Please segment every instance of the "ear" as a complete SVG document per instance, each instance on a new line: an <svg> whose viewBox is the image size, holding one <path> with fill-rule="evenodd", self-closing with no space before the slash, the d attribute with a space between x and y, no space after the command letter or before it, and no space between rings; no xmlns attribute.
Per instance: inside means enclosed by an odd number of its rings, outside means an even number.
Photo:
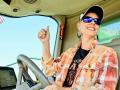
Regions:
<svg viewBox="0 0 120 90"><path fill-rule="evenodd" d="M77 30L79 30L80 24L80 22L78 22L77 25Z"/></svg>
<svg viewBox="0 0 120 90"><path fill-rule="evenodd" d="M77 30L80 31L81 30L80 26L81 28L81 24L80 20L77 24Z"/></svg>

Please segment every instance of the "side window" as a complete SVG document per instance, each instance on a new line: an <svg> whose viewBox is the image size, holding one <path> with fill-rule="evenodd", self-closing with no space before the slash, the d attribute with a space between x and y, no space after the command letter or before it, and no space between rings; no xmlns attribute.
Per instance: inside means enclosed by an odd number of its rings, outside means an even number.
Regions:
<svg viewBox="0 0 120 90"><path fill-rule="evenodd" d="M37 35L39 31L43 28L47 28L45 27L49 26L50 36L50 49L52 56L54 52L55 43L56 41L57 31L58 25L56 21L50 17L40 16L31 16L18 18L14 18L10 17L2 16L4 18L2 23L0 25L0 66L9 66L14 68L16 72L17 75L18 73L18 65L16 63L17 60L16 59L19 54L24 54L32 59L39 67L40 68L42 68L40 62L42 51L42 46L40 41L38 40Z"/></svg>
<svg viewBox="0 0 120 90"><path fill-rule="evenodd" d="M120 18L116 18L118 19L113 20L103 24L103 26L102 24L98 34L98 39L100 44L110 43L111 41L115 39L120 38Z"/></svg>

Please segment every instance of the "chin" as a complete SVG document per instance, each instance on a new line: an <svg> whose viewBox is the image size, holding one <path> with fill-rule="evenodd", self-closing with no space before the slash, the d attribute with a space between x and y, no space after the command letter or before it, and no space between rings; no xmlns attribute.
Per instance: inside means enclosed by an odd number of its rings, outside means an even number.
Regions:
<svg viewBox="0 0 120 90"><path fill-rule="evenodd" d="M96 33L91 32L87 32L86 35L90 37L95 37L96 35Z"/></svg>
<svg viewBox="0 0 120 90"><path fill-rule="evenodd" d="M88 30L82 32L83 34L84 35L88 37L95 37L96 36L96 32L94 31L95 32L91 31L86 31Z"/></svg>

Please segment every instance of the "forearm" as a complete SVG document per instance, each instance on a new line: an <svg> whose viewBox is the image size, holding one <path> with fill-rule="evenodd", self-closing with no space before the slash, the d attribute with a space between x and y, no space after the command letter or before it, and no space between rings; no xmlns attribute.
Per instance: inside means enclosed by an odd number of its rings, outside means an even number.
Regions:
<svg viewBox="0 0 120 90"><path fill-rule="evenodd" d="M49 41L42 43L43 48L41 49L43 49L42 52L43 60L45 60L45 61L50 59L51 56L50 51L50 45Z"/></svg>
<svg viewBox="0 0 120 90"><path fill-rule="evenodd" d="M95 86L89 87L80 86L76 87L63 87L55 85L49 85L51 86L47 86L44 90L105 90L103 89L98 89L98 87L93 87Z"/></svg>
<svg viewBox="0 0 120 90"><path fill-rule="evenodd" d="M94 86L88 87L81 86L75 87L62 87L57 86L51 90L101 90L101 89L97 89L99 88ZM102 90L103 90L104 89L102 89Z"/></svg>

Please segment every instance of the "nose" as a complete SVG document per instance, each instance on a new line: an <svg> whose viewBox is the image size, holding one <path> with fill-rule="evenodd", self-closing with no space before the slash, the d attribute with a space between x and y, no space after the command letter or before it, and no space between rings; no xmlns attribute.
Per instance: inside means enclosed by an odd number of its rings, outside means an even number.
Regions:
<svg viewBox="0 0 120 90"><path fill-rule="evenodd" d="M94 20L93 19L91 23L90 21L90 23L95 25L96 24Z"/></svg>

